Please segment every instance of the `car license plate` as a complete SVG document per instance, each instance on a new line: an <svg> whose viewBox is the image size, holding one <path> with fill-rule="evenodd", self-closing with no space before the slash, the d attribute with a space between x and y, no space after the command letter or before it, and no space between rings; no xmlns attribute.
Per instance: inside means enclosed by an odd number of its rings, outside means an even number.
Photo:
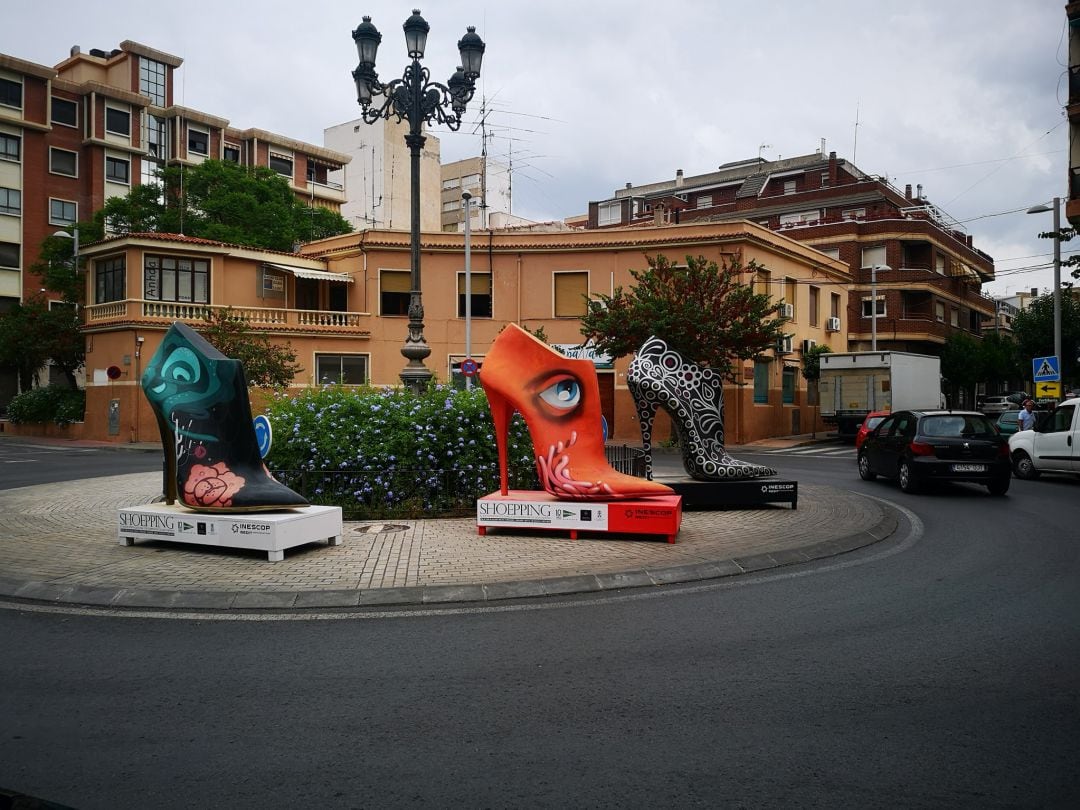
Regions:
<svg viewBox="0 0 1080 810"><path fill-rule="evenodd" d="M952 467L953 472L985 472L985 464L953 464Z"/></svg>

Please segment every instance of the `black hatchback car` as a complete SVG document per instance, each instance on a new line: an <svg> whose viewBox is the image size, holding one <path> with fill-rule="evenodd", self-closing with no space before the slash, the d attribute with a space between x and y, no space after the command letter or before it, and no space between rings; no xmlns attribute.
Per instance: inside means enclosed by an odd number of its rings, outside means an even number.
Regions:
<svg viewBox="0 0 1080 810"><path fill-rule="evenodd" d="M901 411L893 413L866 437L858 453L859 474L865 480L874 480L878 475L897 479L902 490L909 493L937 481L971 482L987 486L991 495L1000 496L1008 491L1011 480L1011 467L1007 440L995 428L993 419L977 412L936 410L932 411Z"/></svg>

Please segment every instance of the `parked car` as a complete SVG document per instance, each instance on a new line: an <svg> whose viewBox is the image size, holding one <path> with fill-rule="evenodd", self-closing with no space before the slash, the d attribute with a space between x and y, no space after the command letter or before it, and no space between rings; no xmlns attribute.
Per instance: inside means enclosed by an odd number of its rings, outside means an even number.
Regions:
<svg viewBox="0 0 1080 810"><path fill-rule="evenodd" d="M997 415L1005 412L1014 406L1005 395L992 396L984 397L979 405L978 410L987 415Z"/></svg>
<svg viewBox="0 0 1080 810"><path fill-rule="evenodd" d="M1009 456L1009 444L986 415L973 411L936 411L902 411L891 414L867 435L858 453L858 470L864 480L874 480L878 475L897 479L902 490L909 493L941 481L952 481L976 483L986 486L992 496L1004 495L1010 487L1012 467Z"/></svg>
<svg viewBox="0 0 1080 810"><path fill-rule="evenodd" d="M1007 437L1018 431L1019 426L1018 421L1020 410L1009 410L1002 413L997 419L996 424L998 430L1002 435Z"/></svg>
<svg viewBox="0 0 1080 810"><path fill-rule="evenodd" d="M889 415L890 411L871 411L864 419L857 432L855 439L855 447L856 451L860 448L867 435L887 416Z"/></svg>

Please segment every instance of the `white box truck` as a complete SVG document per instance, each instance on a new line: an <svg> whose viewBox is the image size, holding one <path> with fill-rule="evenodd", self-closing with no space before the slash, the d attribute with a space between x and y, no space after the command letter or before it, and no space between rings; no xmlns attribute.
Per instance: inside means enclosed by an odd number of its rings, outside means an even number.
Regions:
<svg viewBox="0 0 1080 810"><path fill-rule="evenodd" d="M892 411L910 409L936 409L942 407L940 359L935 356L893 351L829 353L820 355L819 401L822 420L828 425L835 425L839 436L854 438L866 415L873 411Z"/></svg>

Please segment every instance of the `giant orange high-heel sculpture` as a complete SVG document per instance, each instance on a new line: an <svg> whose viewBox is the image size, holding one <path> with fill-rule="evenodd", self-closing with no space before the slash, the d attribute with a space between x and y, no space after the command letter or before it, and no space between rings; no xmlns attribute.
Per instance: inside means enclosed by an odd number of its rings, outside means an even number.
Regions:
<svg viewBox="0 0 1080 810"><path fill-rule="evenodd" d="M510 324L497 337L484 359L480 381L487 395L493 419L499 460L501 494L508 495L507 440L510 420L515 409L524 416L532 439L540 482L547 492L561 500L619 500L673 494L673 490L662 484L617 472L606 461L602 436L599 388L594 365L589 361L564 357L515 324Z"/></svg>

